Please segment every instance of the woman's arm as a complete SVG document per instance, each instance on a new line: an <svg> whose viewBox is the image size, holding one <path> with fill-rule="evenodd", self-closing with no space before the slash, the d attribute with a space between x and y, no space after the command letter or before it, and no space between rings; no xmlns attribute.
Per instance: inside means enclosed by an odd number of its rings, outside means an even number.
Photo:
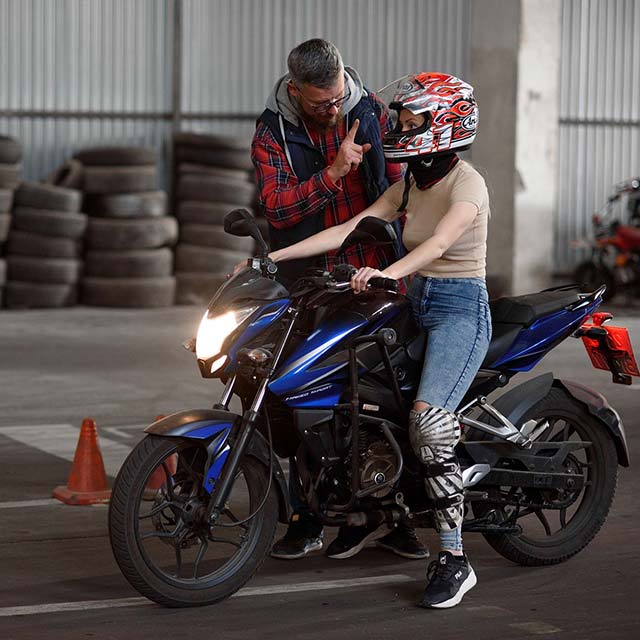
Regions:
<svg viewBox="0 0 640 640"><path fill-rule="evenodd" d="M392 221L399 216L390 200L382 196L366 209L353 218L346 222L324 230L312 236L290 246L271 252L268 256L275 262L319 255L339 248L344 240L348 235L364 217L371 216L377 217L388 221Z"/></svg>
<svg viewBox="0 0 640 640"><path fill-rule="evenodd" d="M360 269L351 281L353 289L357 292L365 290L367 282L371 277L380 276L395 279L399 279L415 272L442 256L450 246L454 244L471 224L478 213L478 206L469 202L458 202L453 204L437 226L432 236L419 245L405 256L382 271L375 270L367 267Z"/></svg>

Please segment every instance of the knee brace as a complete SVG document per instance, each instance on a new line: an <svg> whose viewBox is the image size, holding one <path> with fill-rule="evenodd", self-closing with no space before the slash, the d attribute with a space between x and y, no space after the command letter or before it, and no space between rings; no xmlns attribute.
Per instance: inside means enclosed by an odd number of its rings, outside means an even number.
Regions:
<svg viewBox="0 0 640 640"><path fill-rule="evenodd" d="M455 529L462 524L464 513L464 501L462 475L454 450L461 434L460 425L455 414L443 408L432 406L424 411L411 411L409 423L410 442L415 453L426 468L425 488L429 497L433 502L436 525L439 531L447 531Z"/></svg>

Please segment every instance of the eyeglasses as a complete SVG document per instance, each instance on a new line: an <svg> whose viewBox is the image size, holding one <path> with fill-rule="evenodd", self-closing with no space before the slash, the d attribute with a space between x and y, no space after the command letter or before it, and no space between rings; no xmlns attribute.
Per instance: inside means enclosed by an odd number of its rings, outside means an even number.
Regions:
<svg viewBox="0 0 640 640"><path fill-rule="evenodd" d="M350 98L351 94L349 88L345 94L341 97L318 104L312 101L306 97L297 85L296 88L301 97L305 100L310 107L311 111L315 113L326 113L333 107L338 109Z"/></svg>

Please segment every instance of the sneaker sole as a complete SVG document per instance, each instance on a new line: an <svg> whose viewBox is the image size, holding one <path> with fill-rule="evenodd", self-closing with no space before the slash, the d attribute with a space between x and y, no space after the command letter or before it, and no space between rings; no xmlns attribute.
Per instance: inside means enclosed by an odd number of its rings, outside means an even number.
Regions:
<svg viewBox="0 0 640 640"><path fill-rule="evenodd" d="M273 558L283 560L294 560L302 558L314 551L321 550L323 547L323 543L324 542L320 541L311 545L310 545L303 551L299 553L295 554L279 554L276 552L271 551L270 556Z"/></svg>
<svg viewBox="0 0 640 640"><path fill-rule="evenodd" d="M377 540L376 545L380 548L393 553L401 557L408 559L426 559L431 555L427 549L424 553L420 555L402 551L390 545L387 545Z"/></svg>
<svg viewBox="0 0 640 640"><path fill-rule="evenodd" d="M347 559L356 555L360 552L369 541L373 540L376 536L380 536L380 532L376 528L376 530L367 535L359 544L342 553L330 555L326 554L328 558L335 559Z"/></svg>
<svg viewBox="0 0 640 640"><path fill-rule="evenodd" d="M477 584L477 578L475 573L471 567L471 571L469 575L462 584L457 594L448 600L441 603L430 605L418 605L426 608L450 608L455 606L460 603L464 595Z"/></svg>

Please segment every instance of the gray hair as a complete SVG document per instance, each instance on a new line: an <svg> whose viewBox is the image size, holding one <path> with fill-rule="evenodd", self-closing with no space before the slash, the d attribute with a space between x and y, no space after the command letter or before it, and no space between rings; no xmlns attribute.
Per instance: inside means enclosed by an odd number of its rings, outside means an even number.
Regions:
<svg viewBox="0 0 640 640"><path fill-rule="evenodd" d="M287 62L290 78L295 85L308 84L321 89L327 89L332 87L344 69L342 58L337 48L331 43L322 39L316 38L305 41L294 48L289 54Z"/></svg>

